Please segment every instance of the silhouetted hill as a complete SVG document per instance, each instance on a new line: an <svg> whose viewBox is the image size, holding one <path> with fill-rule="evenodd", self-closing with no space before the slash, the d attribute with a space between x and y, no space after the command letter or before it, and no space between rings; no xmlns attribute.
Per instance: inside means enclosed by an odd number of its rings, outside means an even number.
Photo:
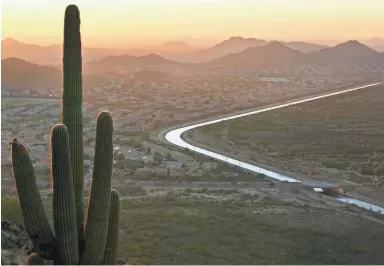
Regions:
<svg viewBox="0 0 384 266"><path fill-rule="evenodd" d="M62 45L57 44L46 46L39 46L39 45L23 43L13 39L7 38L9 39L2 40L2 59L13 57L19 58L27 61L42 65L46 65L59 66L62 64ZM82 49L84 63L85 62L93 60L97 60L109 55L115 55L124 53L118 50L98 48L84 48Z"/></svg>
<svg viewBox="0 0 384 266"><path fill-rule="evenodd" d="M311 62L318 64L350 65L384 65L383 59L380 55L380 53L361 43L354 40L352 40L347 42L339 44L333 47L324 49L310 54Z"/></svg>
<svg viewBox="0 0 384 266"><path fill-rule="evenodd" d="M2 41L2 48L1 46L2 54L2 59L4 59L12 57L16 57L21 59L39 64L46 64L55 65L60 63L61 58L60 49L57 45L45 46L41 46L33 44L29 44L23 43L13 39L6 39Z"/></svg>
<svg viewBox="0 0 384 266"><path fill-rule="evenodd" d="M166 59L153 53L145 56L133 56L129 55L113 56L108 56L100 60L90 62L86 64L86 72L94 73L98 73L111 71L128 70L146 67L154 66L158 67L176 65L180 64L171 60Z"/></svg>
<svg viewBox="0 0 384 266"><path fill-rule="evenodd" d="M52 89L60 89L62 82L62 76L60 70L54 67L37 65L18 58L12 57L13 58L2 59L2 76L1 85L2 89L9 90L21 90Z"/></svg>
<svg viewBox="0 0 384 266"><path fill-rule="evenodd" d="M205 59L210 59L210 60L228 55L232 53L238 53L243 51L249 48L260 46L264 46L272 43L279 42L285 46L294 50L301 51L299 52L307 53L320 50L329 47L327 46L303 42L289 42L271 41L269 42L264 40L252 38L235 37L231 37L231 38L220 43L208 49L200 51L199 54L201 56L205 56Z"/></svg>
<svg viewBox="0 0 384 266"><path fill-rule="evenodd" d="M382 54L372 49L367 46L356 41L349 41L330 48L326 48L319 51L307 53L303 53L289 48L285 45L279 42L274 42L264 46L249 48L245 51L228 55L212 61L209 64L213 66L221 66L241 68L248 68L269 67L273 66L278 67L285 67L291 65L309 64L312 65L340 65L357 66L370 65L379 67L384 65L384 58Z"/></svg>
<svg viewBox="0 0 384 266"><path fill-rule="evenodd" d="M294 50L289 48L278 42L274 42L267 45L258 47L249 48L244 51L238 53L230 54L221 58L213 60L209 63L210 65L219 66L235 67L244 68L256 68L270 66L284 66L302 62L305 58L303 53Z"/></svg>
<svg viewBox="0 0 384 266"><path fill-rule="evenodd" d="M323 49L330 47L328 46L320 45L311 43L301 42L282 42L283 45L287 47L304 53L308 53L322 50Z"/></svg>
<svg viewBox="0 0 384 266"><path fill-rule="evenodd" d="M128 54L135 56L143 56L152 53L156 53L162 56L168 56L177 59L180 54L186 53L190 53L196 50L197 48L180 41L175 41L173 42L167 42L157 46L134 48L122 48L118 49L96 48L83 47L82 51L83 57L83 62L85 63L102 59L108 56L118 56ZM13 39L6 39L2 41L2 59L13 57L16 57L31 62L42 65L61 66L62 62L62 45L57 44L46 46L42 46L20 42Z"/></svg>
<svg viewBox="0 0 384 266"><path fill-rule="evenodd" d="M154 46L153 49L155 51L158 53L160 52L164 52L168 53L169 52L173 53L185 52L189 52L196 49L195 47L188 44L182 41L169 41L165 43L157 46Z"/></svg>
<svg viewBox="0 0 384 266"><path fill-rule="evenodd" d="M247 48L266 45L267 43L266 41L252 38L235 37L231 37L230 39L225 40L220 43L219 43L208 49L202 50L198 52L198 55L205 57L207 59L212 60L212 59L221 57L227 55L231 53L237 53L246 50Z"/></svg>

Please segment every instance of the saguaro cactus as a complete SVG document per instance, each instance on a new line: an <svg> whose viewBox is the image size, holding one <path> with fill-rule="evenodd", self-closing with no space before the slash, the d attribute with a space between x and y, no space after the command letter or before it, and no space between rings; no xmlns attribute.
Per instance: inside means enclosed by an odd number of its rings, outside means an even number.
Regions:
<svg viewBox="0 0 384 266"><path fill-rule="evenodd" d="M95 165L88 209L87 221L84 233L83 228L84 213L83 208L83 131L81 105L82 101L81 74L81 62L80 21L78 8L71 4L65 11L64 49L64 78L62 124L54 126L51 133L51 169L53 185L53 212L55 235L49 225L37 186L33 167L28 150L15 139L11 143L11 153L13 174L23 215L25 225L34 245L35 254L31 255L27 260L27 264L34 265L45 263L44 259L53 260L54 264L111 264L116 263L119 211L119 197L117 191L111 190L111 185L113 154L112 138L113 130L113 123L111 115L107 112L101 112L98 117L96 140Z"/></svg>
<svg viewBox="0 0 384 266"><path fill-rule="evenodd" d="M81 45L80 22L80 14L77 6L73 5L69 5L65 10L64 29L63 64L63 75L62 114L62 123L68 128L70 153L72 169L72 175L74 186L76 209L77 225L79 238L82 239L83 230L84 206L83 194L84 176L84 165L83 158L84 154L83 147L83 127L82 104L82 64Z"/></svg>

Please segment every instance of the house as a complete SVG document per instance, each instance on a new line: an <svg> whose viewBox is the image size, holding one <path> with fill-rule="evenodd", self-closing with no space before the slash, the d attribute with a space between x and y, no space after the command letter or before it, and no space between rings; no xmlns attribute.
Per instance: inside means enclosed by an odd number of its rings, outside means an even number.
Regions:
<svg viewBox="0 0 384 266"><path fill-rule="evenodd" d="M202 168L208 170L212 169L216 169L217 167L217 163L211 162L206 162L202 164Z"/></svg>
<svg viewBox="0 0 384 266"><path fill-rule="evenodd" d="M122 149L122 147L121 146L120 151L124 154L124 158L132 161L137 162L141 161L144 154L135 150L128 149Z"/></svg>
<svg viewBox="0 0 384 266"><path fill-rule="evenodd" d="M195 161L192 157L178 152L175 152L171 154L171 157L176 161L180 162L184 164L189 161Z"/></svg>
<svg viewBox="0 0 384 266"><path fill-rule="evenodd" d="M200 163L197 161L188 161L184 163L185 169L193 169L198 168L200 167Z"/></svg>
<svg viewBox="0 0 384 266"><path fill-rule="evenodd" d="M193 169L189 170L186 174L189 176L198 177L202 177L203 175L203 170L199 169Z"/></svg>
<svg viewBox="0 0 384 266"><path fill-rule="evenodd" d="M157 176L167 176L168 174L168 170L169 169L160 167L157 167L153 168L153 169Z"/></svg>
<svg viewBox="0 0 384 266"><path fill-rule="evenodd" d="M175 169L181 169L183 164L181 162L171 161L163 161L162 165L164 168Z"/></svg>
<svg viewBox="0 0 384 266"><path fill-rule="evenodd" d="M184 172L183 169L178 169L172 168L171 170L170 168L169 174L170 176L175 177L179 177L183 176Z"/></svg>
<svg viewBox="0 0 384 266"><path fill-rule="evenodd" d="M144 164L152 163L154 160L154 156L152 155L148 155L150 156L144 156L140 159L142 160Z"/></svg>
<svg viewBox="0 0 384 266"><path fill-rule="evenodd" d="M153 174L153 170L151 168L143 167L145 168L140 168L136 169L135 174L137 176L146 176L151 174L152 172Z"/></svg>

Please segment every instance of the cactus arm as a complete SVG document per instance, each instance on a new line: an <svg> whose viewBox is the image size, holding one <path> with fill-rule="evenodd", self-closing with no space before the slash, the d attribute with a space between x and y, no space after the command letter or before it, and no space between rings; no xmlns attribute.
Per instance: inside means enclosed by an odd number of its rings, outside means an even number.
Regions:
<svg viewBox="0 0 384 266"><path fill-rule="evenodd" d="M46 265L44 259L41 257L36 253L33 253L29 255L26 262L26 265Z"/></svg>
<svg viewBox="0 0 384 266"><path fill-rule="evenodd" d="M87 219L85 227L85 249L80 261L80 264L100 264L103 257L107 240L111 195L111 182L113 158L113 147L112 143L113 127L113 123L112 118L109 112L101 112L98 117L96 131L96 140L94 164L93 178L91 186L88 208Z"/></svg>
<svg viewBox="0 0 384 266"><path fill-rule="evenodd" d="M82 241L83 237L84 201L83 197L84 175L84 165L83 158L84 154L83 147L83 125L82 102L82 63L81 46L80 23L80 14L77 6L73 5L68 5L65 11L64 28L63 66L62 120L62 123L67 127L69 138L70 155L72 168L72 173L76 205L76 210L77 224L79 239Z"/></svg>
<svg viewBox="0 0 384 266"><path fill-rule="evenodd" d="M33 241L35 249L39 251L43 249L44 246L53 242L54 240L54 235L48 221L36 183L36 179L33 166L30 157L29 153L25 146L21 144L15 138L11 143L11 156L13 176L16 186L18 196L23 215L24 224L30 237Z"/></svg>
<svg viewBox="0 0 384 266"><path fill-rule="evenodd" d="M78 236L76 218L76 208L72 177L70 159L68 133L66 126L61 124L53 126L51 134L51 163L53 187L53 214L57 245L57 251L60 261L64 264L72 265L79 263Z"/></svg>
<svg viewBox="0 0 384 266"><path fill-rule="evenodd" d="M119 228L120 203L120 197L118 191L113 189L111 192L111 196L110 213L108 229L108 234L106 247L103 259L100 265L116 265L117 263L118 246Z"/></svg>

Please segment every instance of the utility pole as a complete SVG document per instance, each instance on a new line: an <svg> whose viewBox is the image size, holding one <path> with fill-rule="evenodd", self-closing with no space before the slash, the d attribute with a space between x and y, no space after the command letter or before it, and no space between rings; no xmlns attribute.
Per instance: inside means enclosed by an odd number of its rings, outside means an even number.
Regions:
<svg viewBox="0 0 384 266"><path fill-rule="evenodd" d="M226 124L226 138L228 141L228 121Z"/></svg>

